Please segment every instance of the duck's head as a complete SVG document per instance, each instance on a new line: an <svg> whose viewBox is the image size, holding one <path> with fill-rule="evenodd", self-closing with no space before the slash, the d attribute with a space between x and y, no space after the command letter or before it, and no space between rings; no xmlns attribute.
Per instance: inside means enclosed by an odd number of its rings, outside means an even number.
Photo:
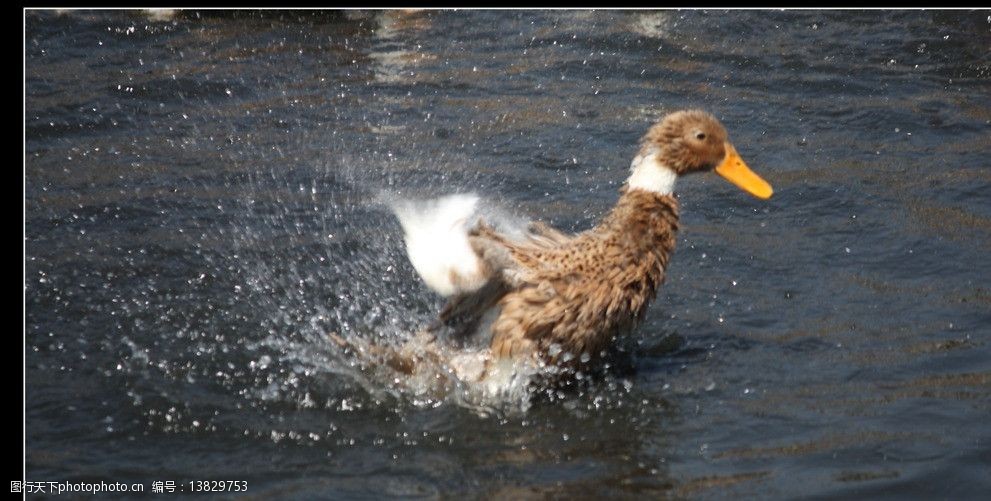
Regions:
<svg viewBox="0 0 991 501"><path fill-rule="evenodd" d="M712 170L727 180L755 197L766 199L771 197L773 189L766 181L749 169L728 139L726 130L718 120L709 113L698 110L686 110L668 114L658 123L649 129L641 141L642 146L631 166L633 172L629 180L629 187L671 193L676 177L696 172L704 172Z"/></svg>

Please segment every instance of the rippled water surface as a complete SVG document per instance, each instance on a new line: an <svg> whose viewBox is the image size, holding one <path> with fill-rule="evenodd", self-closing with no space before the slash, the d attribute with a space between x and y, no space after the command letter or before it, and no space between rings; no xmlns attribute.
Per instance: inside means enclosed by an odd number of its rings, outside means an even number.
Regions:
<svg viewBox="0 0 991 501"><path fill-rule="evenodd" d="M982 498L991 490L991 88L991 12L551 11L188 13L161 22L135 12L26 13L26 480L151 482L215 479L245 480L256 498L640 496L677 498L847 496ZM412 392L361 373L327 338L325 332L398 342L429 321L441 302L421 284L404 255L399 227L381 198L475 191L508 211L570 230L588 229L614 203L641 134L667 111L702 107L721 117L743 157L776 187L770 201L753 199L713 176L695 176L679 183L683 227L667 281L642 326L629 336L629 363L584 387L506 409L480 409L449 395Z"/></svg>

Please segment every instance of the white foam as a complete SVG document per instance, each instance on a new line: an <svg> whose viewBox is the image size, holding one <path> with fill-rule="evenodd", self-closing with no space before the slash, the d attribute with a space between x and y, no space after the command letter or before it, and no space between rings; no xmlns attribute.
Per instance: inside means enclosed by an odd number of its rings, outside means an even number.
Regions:
<svg viewBox="0 0 991 501"><path fill-rule="evenodd" d="M527 411L530 406L533 388L530 383L542 370L541 364L529 358L494 357L489 348L456 348L445 343L433 344L428 336L417 335L409 339L398 351L404 355L415 357L416 362L411 373L397 373L385 364L373 365L373 370L366 374L372 379L366 381L364 374L354 375L358 382L374 395L387 391L395 392L408 398L416 406L435 406L444 401L473 410L483 415L500 414L516 414ZM364 351L368 345L358 337L350 340L358 350Z"/></svg>
<svg viewBox="0 0 991 501"><path fill-rule="evenodd" d="M476 290L485 284L487 277L482 274L480 261L468 242L468 231L478 218L476 211L479 198L473 194L455 194L428 201L405 201L392 204L392 209L403 227L408 256L412 264L427 286L444 297Z"/></svg>
<svg viewBox="0 0 991 501"><path fill-rule="evenodd" d="M540 367L536 362L525 358L495 357L488 348L481 350L463 351L452 356L447 363L457 380L457 387L461 390L447 395L456 404L474 409L484 414L492 412L511 413L526 412L531 405L532 389L530 385L532 378L539 373Z"/></svg>

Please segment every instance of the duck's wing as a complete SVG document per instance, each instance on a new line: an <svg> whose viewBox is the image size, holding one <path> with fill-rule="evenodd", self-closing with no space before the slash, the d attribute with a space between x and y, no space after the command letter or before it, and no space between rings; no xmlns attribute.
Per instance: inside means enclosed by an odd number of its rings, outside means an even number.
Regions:
<svg viewBox="0 0 991 501"><path fill-rule="evenodd" d="M540 222L530 223L525 230L498 231L480 218L478 208L479 198L471 194L458 194L432 200L399 202L393 203L392 208L403 228L408 257L418 273L428 287L445 297L458 298L485 289L484 294L492 294L499 287L487 285L493 280L506 282L511 289L527 271L525 264L516 257L567 245L573 238Z"/></svg>
<svg viewBox="0 0 991 501"><path fill-rule="evenodd" d="M537 271L532 260L519 258L532 255L538 251L547 251L568 244L573 238L540 222L531 223L524 234L509 236L498 231L480 219L469 233L468 240L473 251L480 261L480 268L485 270L487 280L484 286L474 291L466 291L451 297L442 310L432 328L446 327L452 330L456 339L466 341L476 333L482 342L488 343L486 324L493 321L493 309L506 294L520 289L531 283Z"/></svg>
<svg viewBox="0 0 991 501"><path fill-rule="evenodd" d="M488 341L487 330L483 324L487 320L486 316L496 306L499 301L510 289L501 279L494 278L481 288L473 292L455 295L448 299L446 303L439 313L437 318L427 330L434 332L445 328L453 340L463 345L486 345Z"/></svg>
<svg viewBox="0 0 991 501"><path fill-rule="evenodd" d="M538 221L530 223L525 238L529 245L538 248L549 249L561 247L566 245L573 241L576 235L568 235L560 231L553 228L545 223Z"/></svg>
<svg viewBox="0 0 991 501"><path fill-rule="evenodd" d="M469 242L469 231L477 219L478 196L468 194L458 194L431 200L393 202L392 209L403 228L407 254L412 265L427 286L442 296L453 297L480 289L488 282L489 273Z"/></svg>
<svg viewBox="0 0 991 501"><path fill-rule="evenodd" d="M455 339L465 342L477 341L488 343L487 328L499 313L497 306L506 294L539 285L562 261L551 259L576 239L540 222L529 223L522 231L517 227L496 230L478 215L478 197L474 195L451 195L440 199L393 204L393 209L403 227L409 259L425 284L448 300L430 330L448 329Z"/></svg>
<svg viewBox="0 0 991 501"><path fill-rule="evenodd" d="M598 332L605 325L600 317L609 316L626 305L623 294L619 294L614 284L621 282L609 262L616 260L615 251L601 232L593 230L573 235L566 235L545 225L531 225L531 234L521 243L508 241L497 233L483 228L479 235L488 241L501 244L498 248L504 249L515 266L501 273L512 289L499 299L499 316L491 327L490 345L493 355L502 358L527 357L544 352L555 365L568 364L572 360L579 360L582 353L594 356L601 352L612 331Z"/></svg>

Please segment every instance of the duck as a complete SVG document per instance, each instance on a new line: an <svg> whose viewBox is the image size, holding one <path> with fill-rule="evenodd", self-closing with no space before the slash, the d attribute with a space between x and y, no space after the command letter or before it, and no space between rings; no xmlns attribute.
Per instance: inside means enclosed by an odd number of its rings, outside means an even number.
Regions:
<svg viewBox="0 0 991 501"><path fill-rule="evenodd" d="M710 113L695 108L669 113L645 132L615 206L593 228L571 235L537 220L520 229L500 228L479 215L477 195L455 194L422 204L396 204L392 208L402 227L408 258L425 285L447 300L433 323L416 335L418 349L367 347L357 351L377 358L399 372L410 373L427 358L438 359L455 343L479 343L486 352L485 369L474 377L484 379L492 367L530 362L572 373L600 364L620 337L634 329L656 297L676 247L676 236L679 229L679 203L673 192L679 178L711 171L756 198L769 199L774 192L770 184L750 169L729 140L725 127ZM331 338L341 346L354 349L355 345L333 333Z"/></svg>

